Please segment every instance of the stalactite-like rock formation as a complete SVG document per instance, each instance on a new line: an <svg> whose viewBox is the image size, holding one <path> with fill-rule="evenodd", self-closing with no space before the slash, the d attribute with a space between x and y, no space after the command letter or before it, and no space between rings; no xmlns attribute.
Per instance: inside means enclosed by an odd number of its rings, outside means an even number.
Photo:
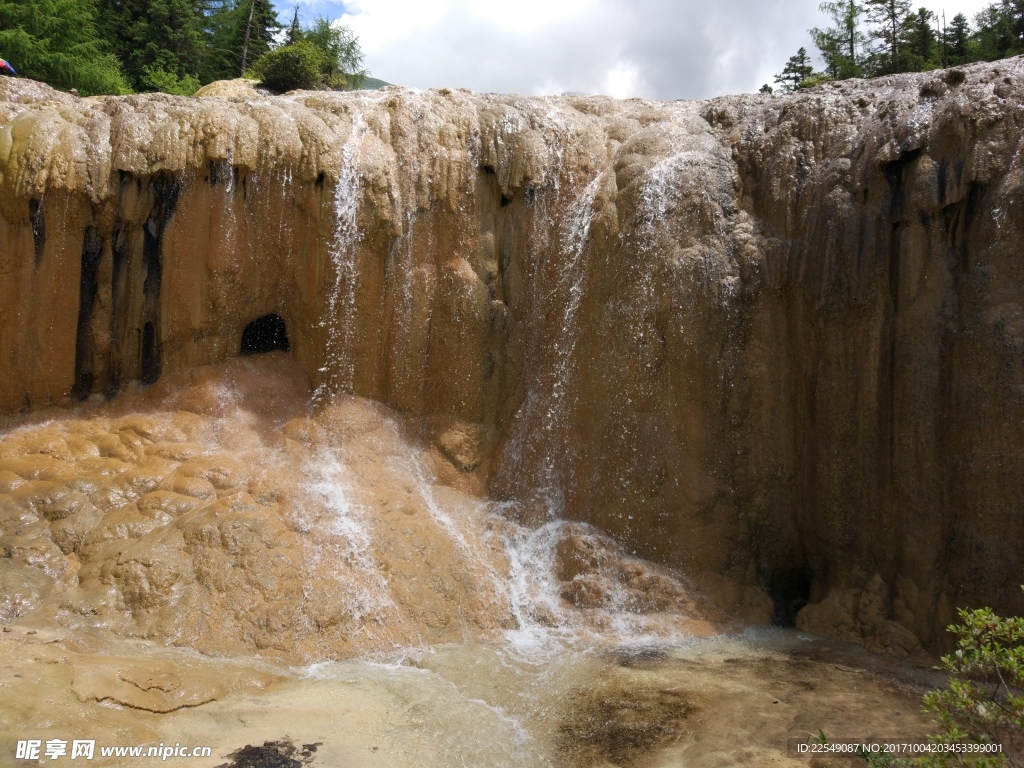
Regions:
<svg viewBox="0 0 1024 768"><path fill-rule="evenodd" d="M957 605L982 603L1021 613L1024 540L1024 157L1024 61L1017 59L944 72L838 83L783 98L748 96L687 103L621 102L599 97L523 98L448 91L261 96L237 84L216 84L194 99L157 95L81 100L23 80L0 79L0 411L12 414L101 395L246 352L286 347L305 370L317 393L352 392L449 425L438 445L460 470L486 472L491 492L596 524L645 557L669 563L733 603L755 585L773 597L778 619L900 653L938 647Z"/></svg>

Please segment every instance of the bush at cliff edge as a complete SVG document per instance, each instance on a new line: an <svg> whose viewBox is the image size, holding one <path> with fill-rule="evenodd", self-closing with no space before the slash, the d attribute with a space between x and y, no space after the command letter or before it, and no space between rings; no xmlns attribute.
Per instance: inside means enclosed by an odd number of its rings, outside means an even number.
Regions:
<svg viewBox="0 0 1024 768"><path fill-rule="evenodd" d="M252 69L252 75L261 80L263 85L272 91L283 92L298 89L315 89L321 85L323 62L323 53L313 44L303 41L284 45L270 51L259 59Z"/></svg>
<svg viewBox="0 0 1024 768"><path fill-rule="evenodd" d="M930 691L923 700L925 710L936 715L943 730L929 739L935 744L1001 744L1003 748L1001 755L974 758L954 753L911 759L902 759L887 755L865 756L870 768L946 768L950 766L970 766L974 768L1019 768L1024 765L1024 617L1001 618L988 608L974 610L958 609L962 623L949 626L948 630L958 638L956 652L942 658L941 670L949 673L951 678L947 688Z"/></svg>

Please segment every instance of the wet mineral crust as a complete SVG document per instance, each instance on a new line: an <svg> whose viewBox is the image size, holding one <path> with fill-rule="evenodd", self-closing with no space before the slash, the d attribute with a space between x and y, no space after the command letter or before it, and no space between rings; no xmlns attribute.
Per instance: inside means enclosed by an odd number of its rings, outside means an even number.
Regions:
<svg viewBox="0 0 1024 768"><path fill-rule="evenodd" d="M767 620L765 592L779 620L902 655L940 647L956 606L984 604L1020 614L1024 543L1024 193L1024 59L938 72L835 83L786 97L738 96L700 102L617 101L601 97L521 98L446 90L260 95L242 83L213 84L192 99L159 95L79 99L26 80L0 79L0 411L13 415L106 395L239 355L247 326L271 315L283 322L290 352L317 396L351 392L432 424L453 473L480 477L493 496L549 507L610 532L632 552L677 568L724 602ZM180 514L176 499L222 496L212 476L180 469L159 478L122 527ZM0 477L14 495L23 484L54 482L69 471L54 454L44 471L21 465L15 450L5 452ZM95 534L64 527L52 547L98 547ZM58 527L72 495L35 510ZM169 449L159 460L184 467L192 460Z"/></svg>

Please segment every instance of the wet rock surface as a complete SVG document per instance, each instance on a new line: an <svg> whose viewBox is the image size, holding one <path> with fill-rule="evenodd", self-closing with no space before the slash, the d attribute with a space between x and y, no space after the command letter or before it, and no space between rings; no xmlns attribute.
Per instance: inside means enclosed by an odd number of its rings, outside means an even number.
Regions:
<svg viewBox="0 0 1024 768"><path fill-rule="evenodd" d="M678 569L752 619L774 614L809 629L910 656L941 648L957 605L985 605L1020 614L1020 552L1024 550L1024 380L1021 376L1024 66L1019 58L946 72L837 83L784 98L752 96L673 104L576 96L538 99L449 91L264 96L236 81L193 99L156 95L78 100L24 80L0 81L0 409L11 415L103 397L236 356L249 323L276 314L317 405L349 392L423 420L454 486L522 503L539 520L547 509L610 533L629 551ZM5 438L0 470L5 527L0 573L6 615L19 618L58 593L54 610L85 624L129 620L155 637L171 637L168 605L192 605L178 635L199 648L301 649L307 630L348 639L363 602L340 609L304 595L285 574L319 567L297 545L297 531L325 526L290 506L296 479L285 481L286 498L236 479L249 437L212 458L196 448L192 417L168 415L151 424L124 420ZM440 638L462 631L445 595L466 594L471 617L487 614L475 570L441 569L437 588L391 598ZM272 462L319 429L299 413L282 439L246 462ZM399 542L422 515L395 497L380 520ZM424 552L397 542L370 567L403 570ZM585 610L599 598L579 573L565 593ZM250 605L231 600L236 589L259 598ZM75 483L85 469L103 482ZM335 423L360 420L342 407Z"/></svg>
<svg viewBox="0 0 1024 768"><path fill-rule="evenodd" d="M677 573L626 554L613 540L586 525L557 520L533 530L506 518L486 496L484 471L455 466L431 438L432 424L407 419L377 403L346 395L312 410L304 378L291 357L276 351L164 377L147 391L30 418L0 439L0 458L9 491L0 496L0 522L5 550L0 563L8 588L1 621L106 631L228 656L257 654L299 664L351 657L382 658L410 647L462 640L493 640L509 629L553 628L582 638L608 631L702 636L728 624L728 614L686 588ZM219 699L225 691L194 676L155 667L98 665L73 676L76 695L159 713Z"/></svg>
<svg viewBox="0 0 1024 768"><path fill-rule="evenodd" d="M442 645L407 658L402 664L374 665L353 661L299 668L274 665L256 657L210 658L144 641L125 641L100 634L15 627L0 635L0 750L12 755L17 738L90 738L99 745L174 745L211 747L211 756L183 761L196 768L392 767L472 765L480 768L681 765L712 768L726 764L798 766L807 762L787 754L787 740L804 738L820 728L834 738L917 738L936 727L919 709L921 686L936 684L926 671L874 657L839 643L825 644L802 637L712 639L683 648L621 647L602 655L559 653L544 659L511 656L498 647ZM98 665L111 669L137 668L146 663L163 676L200 673L209 686L228 689L202 705L163 712L78 695L71 682L78 673ZM152 759L104 757L97 752L95 766L124 766L160 762Z"/></svg>

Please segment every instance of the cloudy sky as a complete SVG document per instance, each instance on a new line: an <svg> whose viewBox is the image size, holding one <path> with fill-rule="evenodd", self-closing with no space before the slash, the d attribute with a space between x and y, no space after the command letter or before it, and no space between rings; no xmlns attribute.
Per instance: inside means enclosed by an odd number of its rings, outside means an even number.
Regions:
<svg viewBox="0 0 1024 768"><path fill-rule="evenodd" d="M827 24L827 19L817 11L819 0L518 0L514 3L473 0L300 0L300 17L307 22L317 15L340 20L357 32L372 76L409 87L463 87L482 92L514 92L526 94L603 93L618 97L642 96L661 99L696 98L755 91L777 73L801 45L813 50L808 28ZM914 2L951 17L959 11L971 18L991 0L927 0ZM276 0L283 16L290 17L294 5Z"/></svg>

